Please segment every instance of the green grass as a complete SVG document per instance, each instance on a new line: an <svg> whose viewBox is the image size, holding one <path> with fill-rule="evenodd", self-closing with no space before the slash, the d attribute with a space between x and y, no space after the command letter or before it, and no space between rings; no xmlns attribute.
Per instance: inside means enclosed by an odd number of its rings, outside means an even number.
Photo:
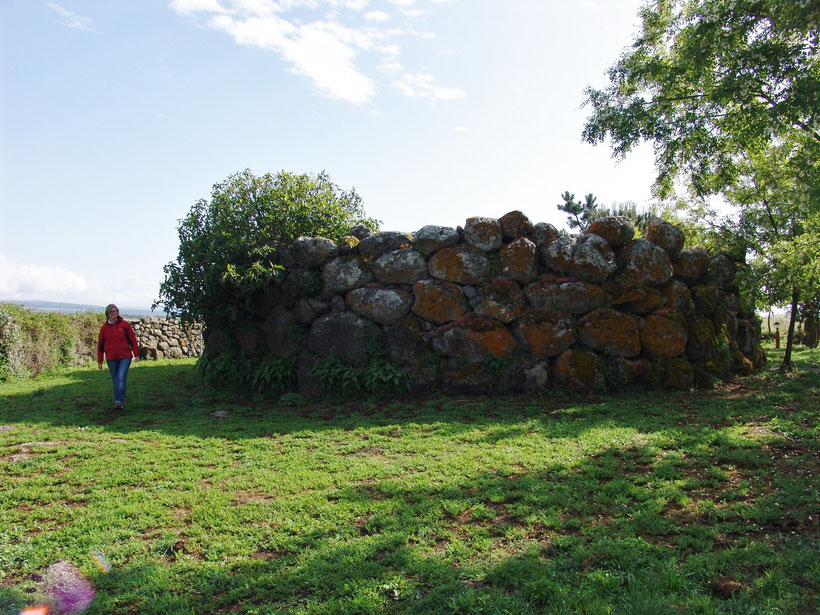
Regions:
<svg viewBox="0 0 820 615"><path fill-rule="evenodd" d="M29 602L43 568L60 559L75 562L92 580L98 595L87 613L490 614L584 613L589 614L799 614L818 612L820 487L820 352L797 349L793 374L770 371L710 391L638 393L585 398L557 395L540 400L520 398L436 398L415 402L320 404L296 408L220 399L200 390L193 361L138 363L130 370L127 412L111 414L108 372L81 369L46 379L3 384L0 395L0 613L14 613ZM96 570L89 555L93 548L103 550L115 568L109 575ZM216 410L228 410L228 419L211 418ZM770 348L770 366L781 358Z"/></svg>

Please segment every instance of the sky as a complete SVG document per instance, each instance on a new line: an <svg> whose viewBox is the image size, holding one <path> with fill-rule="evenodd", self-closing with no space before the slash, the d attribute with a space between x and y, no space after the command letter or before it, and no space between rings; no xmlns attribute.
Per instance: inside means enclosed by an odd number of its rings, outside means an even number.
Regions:
<svg viewBox="0 0 820 615"><path fill-rule="evenodd" d="M649 203L654 175L651 146L643 146L619 163L605 146L582 143L584 88L606 86L606 71L635 37L640 0L4 0L0 2L0 300L41 300L147 309L158 296L164 265L177 257L179 221L197 200L209 197L213 185L246 168L259 175L269 172L328 173L334 184L359 192L367 215L380 220L382 230L413 232L426 225L459 226L472 216L498 217L520 209L534 222L549 222L564 229L566 216L556 209L563 191L595 194L601 203Z"/></svg>

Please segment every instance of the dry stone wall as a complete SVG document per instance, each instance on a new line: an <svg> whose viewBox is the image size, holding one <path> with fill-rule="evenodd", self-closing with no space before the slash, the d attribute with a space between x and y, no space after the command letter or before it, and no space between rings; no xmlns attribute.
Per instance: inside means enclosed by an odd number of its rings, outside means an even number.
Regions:
<svg viewBox="0 0 820 615"><path fill-rule="evenodd" d="M203 350L202 327L199 323L183 324L178 320L152 317L129 320L133 328L139 346L141 359L196 357L200 356Z"/></svg>
<svg viewBox="0 0 820 615"><path fill-rule="evenodd" d="M546 223L532 224L521 212L513 211L497 219L484 217L468 218L464 227L425 226L413 234L370 231L360 226L338 243L325 238L302 237L276 255L285 273L257 296L254 312L234 331L209 329L204 337L207 357L232 347L251 357L296 357L299 392L312 396L319 392L312 368L333 353L346 365L358 367L380 355L411 373L416 392L435 389L468 394L502 390L533 392L555 387L582 392L632 385L684 388L756 369L766 360L760 345L760 326L753 313L742 311L735 276L742 265L721 254L712 255L701 249L685 249L682 231L661 219L652 220L644 237L636 239L632 223L624 217L603 218L578 235L567 234Z"/></svg>

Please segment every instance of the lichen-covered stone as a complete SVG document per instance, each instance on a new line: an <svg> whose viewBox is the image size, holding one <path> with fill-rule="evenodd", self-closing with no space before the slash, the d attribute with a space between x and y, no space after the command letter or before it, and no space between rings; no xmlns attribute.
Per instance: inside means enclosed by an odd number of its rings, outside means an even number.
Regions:
<svg viewBox="0 0 820 615"><path fill-rule="evenodd" d="M504 246L500 251L500 255L502 266L502 275L524 283L532 281L537 276L537 266L536 245L531 241L523 237L519 237Z"/></svg>
<svg viewBox="0 0 820 615"><path fill-rule="evenodd" d="M502 244L502 230L501 225L497 219L485 217L473 217L467 219L464 229L464 241L468 244L484 252L492 252L498 250Z"/></svg>
<svg viewBox="0 0 820 615"><path fill-rule="evenodd" d="M733 353L733 372L743 375L750 375L754 370L754 365L751 360L744 356L744 354L738 350Z"/></svg>
<svg viewBox="0 0 820 615"><path fill-rule="evenodd" d="M489 276L491 269L491 263L484 253L474 247L462 244L438 251L429 261L429 271L431 276L446 281L472 285L480 283Z"/></svg>
<svg viewBox="0 0 820 615"><path fill-rule="evenodd" d="M241 352L246 356L256 356L262 350L264 335L260 327L253 323L247 323L236 330L234 335ZM163 349L167 354L170 350L170 346Z"/></svg>
<svg viewBox="0 0 820 615"><path fill-rule="evenodd" d="M575 245L576 237L564 234L560 234L554 241L542 245L539 249L539 255L545 266L559 273L567 273L571 266L573 251Z"/></svg>
<svg viewBox="0 0 820 615"><path fill-rule="evenodd" d="M498 220L501 226L503 240L508 241L529 236L533 232L534 228L532 223L527 216L520 211L515 210L505 214Z"/></svg>
<svg viewBox="0 0 820 615"><path fill-rule="evenodd" d="M739 319L735 337L735 339L738 350L748 357L752 354L756 336L755 333L755 326L751 321L744 319Z"/></svg>
<svg viewBox="0 0 820 615"><path fill-rule="evenodd" d="M525 299L520 287L516 282L508 278L501 277L492 279L478 288L474 297L470 300L470 304L476 313L493 318L505 323L509 323L519 317L525 309Z"/></svg>
<svg viewBox="0 0 820 615"><path fill-rule="evenodd" d="M302 325L309 325L317 318L326 314L330 311L330 306L329 302L314 298L303 298L298 299L293 309L295 317Z"/></svg>
<svg viewBox="0 0 820 615"><path fill-rule="evenodd" d="M389 361L402 365L414 364L418 361L425 346L425 333L422 329L418 320L412 316L407 316L387 329L385 336L386 357Z"/></svg>
<svg viewBox="0 0 820 615"><path fill-rule="evenodd" d="M654 377L659 384L665 388L681 390L686 390L692 387L695 382L695 376L693 368L689 361L683 358L661 357L654 360L652 365Z"/></svg>
<svg viewBox="0 0 820 615"><path fill-rule="evenodd" d="M606 387L606 367L602 359L594 353L578 349L569 349L560 355L556 361L554 369L555 380L558 385L577 393L587 393L595 391L603 391Z"/></svg>
<svg viewBox="0 0 820 615"><path fill-rule="evenodd" d="M361 241L377 233L376 231L362 224L354 225L349 234L354 237Z"/></svg>
<svg viewBox="0 0 820 615"><path fill-rule="evenodd" d="M524 288L524 295L533 307L560 312L565 312L576 315L583 314L597 308L604 300L604 292L600 287L586 282L568 281L557 281L549 276L545 276Z"/></svg>
<svg viewBox="0 0 820 615"><path fill-rule="evenodd" d="M720 254L711 258L708 269L708 276L711 282L721 290L726 291L732 289L737 271L737 264L724 254Z"/></svg>
<svg viewBox="0 0 820 615"><path fill-rule="evenodd" d="M611 247L618 247L633 239L634 235L634 228L629 218L622 216L609 216L595 221L589 226L586 232L595 234L606 240Z"/></svg>
<svg viewBox="0 0 820 615"><path fill-rule="evenodd" d="M466 310L466 303L464 295L460 287L454 284L438 280L420 280L414 284L415 301L412 307L412 311L422 318L432 323L442 324L462 318Z"/></svg>
<svg viewBox="0 0 820 615"><path fill-rule="evenodd" d="M348 235L339 239L337 243L338 249L338 253L341 255L348 255L357 253L360 240L354 236Z"/></svg>
<svg viewBox="0 0 820 615"><path fill-rule="evenodd" d="M319 356L324 357L335 354L343 364L359 367L370 347L382 345L383 341L383 332L379 326L350 312L328 314L317 319L311 326L307 341L308 349L313 353Z"/></svg>
<svg viewBox="0 0 820 615"><path fill-rule="evenodd" d="M409 312L412 302L410 293L387 288L358 288L347 293L346 300L348 306L356 312L374 322L386 325L392 324L405 317Z"/></svg>
<svg viewBox="0 0 820 615"><path fill-rule="evenodd" d="M685 238L683 233L679 228L660 218L654 217L650 221L647 227L646 235L646 239L664 249L669 256L671 261L677 260L681 253L684 243Z"/></svg>
<svg viewBox="0 0 820 615"><path fill-rule="evenodd" d="M717 309L720 297L720 292L716 286L705 284L701 284L691 288L690 291L693 302L696 309L703 314L711 314Z"/></svg>
<svg viewBox="0 0 820 615"><path fill-rule="evenodd" d="M701 248L683 249L673 266L673 271L675 276L690 286L698 282L706 272L709 266L710 260L708 252Z"/></svg>
<svg viewBox="0 0 820 615"><path fill-rule="evenodd" d="M688 333L686 351L686 358L692 362L705 362L715 358L717 354L718 340L714 325L711 319L707 315L696 314L689 320L688 327Z"/></svg>
<svg viewBox="0 0 820 615"><path fill-rule="evenodd" d="M386 284L412 284L418 280L428 277L428 269L426 260L421 253L413 249L400 249L384 254L373 263L373 272L377 281Z"/></svg>
<svg viewBox="0 0 820 615"><path fill-rule="evenodd" d="M412 236L405 233L392 232L380 232L367 237L361 241L358 247L359 253L366 262L372 262L388 252L412 247L413 240Z"/></svg>
<svg viewBox="0 0 820 615"><path fill-rule="evenodd" d="M562 233L552 224L541 222L534 225L533 230L530 237L540 251L542 246L546 245L556 240Z"/></svg>
<svg viewBox="0 0 820 615"><path fill-rule="evenodd" d="M685 319L679 314L670 311L668 314L652 314L647 317L643 328L640 333L641 346L645 354L651 357L677 357L686 351L687 329Z"/></svg>
<svg viewBox="0 0 820 615"><path fill-rule="evenodd" d="M665 284L672 276L672 264L666 251L648 240L642 238L629 241L622 249L617 259L619 276L624 283L629 283L636 286L645 285L656 285Z"/></svg>
<svg viewBox="0 0 820 615"><path fill-rule="evenodd" d="M306 335L306 331L296 318L293 312L281 306L274 310L264 323L263 327L265 344L269 353L278 357L283 357L292 355L303 349Z"/></svg>
<svg viewBox="0 0 820 615"><path fill-rule="evenodd" d="M263 318L267 317L276 306L282 304L282 291L280 286L272 284L264 288L260 288L254 293L253 300L253 308L255 315Z"/></svg>
<svg viewBox="0 0 820 615"><path fill-rule="evenodd" d="M457 228L431 225L427 225L420 229L414 234L413 241L413 248L425 255L430 255L440 250L454 245L458 243L460 238Z"/></svg>
<svg viewBox="0 0 820 615"><path fill-rule="evenodd" d="M519 319L514 328L515 335L519 342L535 356L542 357L552 357L557 356L572 346L577 339L574 329L572 318L569 314L536 308L528 311Z"/></svg>
<svg viewBox="0 0 820 615"><path fill-rule="evenodd" d="M610 275L616 271L615 256L606 240L596 234L583 234L577 237L573 247L571 261L566 271L568 274L589 282L601 283Z"/></svg>
<svg viewBox="0 0 820 615"><path fill-rule="evenodd" d="M588 347L610 356L630 357L640 355L641 347L640 337L637 323L634 318L622 312L609 308L601 308L593 311L579 319L577 328L580 341Z"/></svg>
<svg viewBox="0 0 820 615"><path fill-rule="evenodd" d="M336 243L330 239L319 237L299 237L293 242L292 249L294 257L298 266L303 267L317 267L338 254L338 247Z"/></svg>
<svg viewBox="0 0 820 615"><path fill-rule="evenodd" d="M657 290L650 288L625 288L617 284L617 290L610 300L611 304L623 311L641 315L647 314L663 308L665 305L664 297ZM609 289L615 289L615 284L607 287Z"/></svg>
<svg viewBox="0 0 820 615"><path fill-rule="evenodd" d="M686 315L691 314L694 309L694 305L689 288L681 281L674 279L668 282L662 289L666 307Z"/></svg>
<svg viewBox="0 0 820 615"><path fill-rule="evenodd" d="M457 321L443 327L434 335L431 341L434 348L446 357L455 357L460 358L467 362L480 362L492 357L498 358L508 355L516 346L515 341L505 326L497 320L479 315L471 312Z"/></svg>
<svg viewBox="0 0 820 615"><path fill-rule="evenodd" d="M335 293L344 292L363 286L374 278L372 273L365 268L360 258L356 256L337 257L326 264L322 271L321 278L324 283L323 294L327 297Z"/></svg>

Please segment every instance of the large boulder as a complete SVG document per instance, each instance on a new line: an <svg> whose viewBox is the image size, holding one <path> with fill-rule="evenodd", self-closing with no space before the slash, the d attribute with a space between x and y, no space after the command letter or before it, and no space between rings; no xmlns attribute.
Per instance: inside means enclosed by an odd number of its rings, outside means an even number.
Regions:
<svg viewBox="0 0 820 615"><path fill-rule="evenodd" d="M281 300L283 305L292 309L300 297L312 297L317 295L321 292L322 286L322 280L319 274L314 270L296 268L289 271L283 278L281 285Z"/></svg>
<svg viewBox="0 0 820 615"><path fill-rule="evenodd" d="M682 281L675 279L671 279L662 289L666 307L679 312L685 315L691 314L694 309L694 305L689 288Z"/></svg>
<svg viewBox="0 0 820 615"><path fill-rule="evenodd" d="M525 308L525 299L520 287L516 282L508 278L501 277L490 280L476 289L476 295L470 300L470 304L476 313L496 319L505 323L511 322L520 316Z"/></svg>
<svg viewBox="0 0 820 615"><path fill-rule="evenodd" d="M604 299L604 292L600 287L586 282L570 281L563 281L545 276L524 288L524 295L533 307L578 315L586 313L600 306Z"/></svg>
<svg viewBox="0 0 820 615"><path fill-rule="evenodd" d="M623 216L609 216L595 221L588 227L586 232L594 234L599 236L606 240L611 247L619 247L634 238L634 228L630 219Z"/></svg>
<svg viewBox="0 0 820 615"><path fill-rule="evenodd" d="M560 386L578 393L586 393L605 390L606 384L606 367L602 359L594 353L578 349L569 349L560 355L556 361L554 369L555 382Z"/></svg>
<svg viewBox="0 0 820 615"><path fill-rule="evenodd" d="M413 248L424 255L430 255L440 250L457 244L460 240L460 236L456 228L450 227L428 225L420 229L414 234L413 243Z"/></svg>
<svg viewBox="0 0 820 615"><path fill-rule="evenodd" d="M392 232L380 232L369 236L361 240L358 246L359 253L366 262L371 262L377 259L386 253L396 250L412 247L413 237L405 233Z"/></svg>
<svg viewBox="0 0 820 615"><path fill-rule="evenodd" d="M690 286L698 282L708 269L710 261L710 257L707 251L701 248L696 248L682 250L678 258L673 265L673 272L675 276Z"/></svg>
<svg viewBox="0 0 820 615"><path fill-rule="evenodd" d="M501 226L503 241L510 241L518 238L527 237L533 232L534 228L532 223L526 215L519 211L515 210L504 215L498 220Z"/></svg>
<svg viewBox="0 0 820 615"><path fill-rule="evenodd" d="M654 217L650 221L647 227L646 235L646 239L664 249L669 256L671 261L677 260L681 253L684 243L685 238L683 233L679 228L660 218Z"/></svg>
<svg viewBox="0 0 820 615"><path fill-rule="evenodd" d="M426 335L418 319L413 316L407 316L387 329L385 337L386 358L391 362L403 365L415 364L419 359L424 348Z"/></svg>
<svg viewBox="0 0 820 615"><path fill-rule="evenodd" d="M466 311L466 301L462 289L457 285L438 280L420 280L414 284L415 300L411 310L422 318L432 323L441 324L456 320L462 317Z"/></svg>
<svg viewBox="0 0 820 615"><path fill-rule="evenodd" d="M542 357L552 357L557 356L572 346L577 339L574 329L572 317L566 313L540 309L531 309L519 319L514 328L515 335L521 344L535 356Z"/></svg>
<svg viewBox="0 0 820 615"><path fill-rule="evenodd" d="M309 325L317 318L326 314L330 311L330 306L329 302L314 298L307 298L303 297L298 299L293 309L294 316L302 325Z"/></svg>
<svg viewBox="0 0 820 615"><path fill-rule="evenodd" d="M715 312L719 304L721 295L719 290L716 286L708 284L700 284L691 288L690 292L694 305L698 312L709 315Z"/></svg>
<svg viewBox="0 0 820 615"><path fill-rule="evenodd" d="M546 243L539 247L539 255L545 266L559 273L567 273L571 265L574 246L575 246L576 237L565 234L559 234L552 242Z"/></svg>
<svg viewBox="0 0 820 615"><path fill-rule="evenodd" d="M489 276L491 269L491 263L483 252L471 246L461 244L440 250L430 259L429 268L431 276L446 281L472 285L481 282Z"/></svg>
<svg viewBox="0 0 820 615"><path fill-rule="evenodd" d="M293 242L292 249L293 255L298 266L307 268L320 266L325 262L338 254L338 245L332 240L321 237L299 237Z"/></svg>
<svg viewBox="0 0 820 615"><path fill-rule="evenodd" d="M610 356L629 357L640 355L641 347L640 336L636 320L629 315L611 308L601 308L593 311L578 320L578 333L580 341L589 348Z"/></svg>
<svg viewBox="0 0 820 615"><path fill-rule="evenodd" d="M637 286L646 285L658 285L665 284L672 276L672 264L666 251L657 245L645 239L641 238L630 241L622 248L617 260L619 272L619 276L623 282Z"/></svg>
<svg viewBox="0 0 820 615"><path fill-rule="evenodd" d="M612 305L618 308L619 310L641 315L648 314L664 307L665 303L664 297L658 291L651 288L631 288L613 284L604 287L612 292L610 301Z"/></svg>
<svg viewBox="0 0 820 615"><path fill-rule="evenodd" d="M319 318L312 324L308 338L308 349L316 355L323 357L335 354L342 363L356 367L360 366L366 354L372 351L372 347L379 346L383 341L383 332L379 326L350 312L328 314Z"/></svg>
<svg viewBox="0 0 820 615"><path fill-rule="evenodd" d="M690 319L688 325L688 333L686 351L686 358L693 362L706 362L712 360L717 356L718 338L712 319L705 315L697 314Z"/></svg>
<svg viewBox="0 0 820 615"><path fill-rule="evenodd" d="M428 269L426 260L421 253L413 249L405 248L386 253L373 263L373 272L377 281L386 284L412 284L418 280L428 277Z"/></svg>
<svg viewBox="0 0 820 615"><path fill-rule="evenodd" d="M600 283L616 270L615 257L613 252L606 240L596 234L585 234L578 236L561 235L553 242L544 246L541 250L541 259L547 267L557 272L567 274L591 282Z"/></svg>
<svg viewBox="0 0 820 615"><path fill-rule="evenodd" d="M466 220L464 231L464 241L468 244L484 252L490 252L498 250L502 244L502 229L501 225L497 219L484 217L471 217Z"/></svg>
<svg viewBox="0 0 820 615"><path fill-rule="evenodd" d="M502 266L502 275L524 283L532 281L537 276L537 266L536 245L528 239L520 236L504 246L500 251L500 255Z"/></svg>
<svg viewBox="0 0 820 615"><path fill-rule="evenodd" d="M441 386L445 392L457 395L469 395L488 394L492 393L493 377L485 363L466 363L457 359L446 362L442 375Z"/></svg>
<svg viewBox="0 0 820 615"><path fill-rule="evenodd" d="M671 311L666 313L658 313L647 316L643 327L640 333L641 346L646 354L651 357L676 357L684 353L686 349L687 335L687 327L686 322L682 315Z"/></svg>
<svg viewBox="0 0 820 615"><path fill-rule="evenodd" d="M324 283L323 295L328 298L336 293L348 291L365 285L373 279L372 273L365 268L360 257L356 256L338 257L325 264L320 277Z"/></svg>
<svg viewBox="0 0 820 615"><path fill-rule="evenodd" d="M539 250L544 246L556 240L562 233L552 224L540 222L534 225L533 230L530 236L532 240L536 245Z"/></svg>
<svg viewBox="0 0 820 615"><path fill-rule="evenodd" d="M410 293L387 288L371 288L367 287L355 289L347 293L346 300L348 306L356 312L374 322L386 325L392 324L407 316L413 301Z"/></svg>
<svg viewBox="0 0 820 615"><path fill-rule="evenodd" d="M261 353L263 349L264 334L261 327L254 323L249 322L239 327L234 334L237 343L242 353L247 356L255 356ZM165 352L166 356L172 358L170 352L173 346L169 343L157 345Z"/></svg>
<svg viewBox="0 0 820 615"><path fill-rule="evenodd" d="M307 331L292 311L280 306L275 309L265 321L263 327L265 344L269 353L278 357L290 356L299 352L303 348Z"/></svg>
<svg viewBox="0 0 820 615"><path fill-rule="evenodd" d="M681 390L685 390L691 388L695 383L695 374L692 366L690 362L683 358L663 357L659 357L652 362L652 371L655 381L665 388Z"/></svg>
<svg viewBox="0 0 820 615"><path fill-rule="evenodd" d="M738 268L737 264L725 254L720 254L711 258L708 269L708 277L713 284L724 291L730 291L733 287L735 278Z"/></svg>
<svg viewBox="0 0 820 615"><path fill-rule="evenodd" d="M455 322L440 328L434 335L431 341L434 348L446 357L455 357L471 363L481 362L493 357L499 358L508 355L516 346L515 340L503 324L494 319L471 313Z"/></svg>

